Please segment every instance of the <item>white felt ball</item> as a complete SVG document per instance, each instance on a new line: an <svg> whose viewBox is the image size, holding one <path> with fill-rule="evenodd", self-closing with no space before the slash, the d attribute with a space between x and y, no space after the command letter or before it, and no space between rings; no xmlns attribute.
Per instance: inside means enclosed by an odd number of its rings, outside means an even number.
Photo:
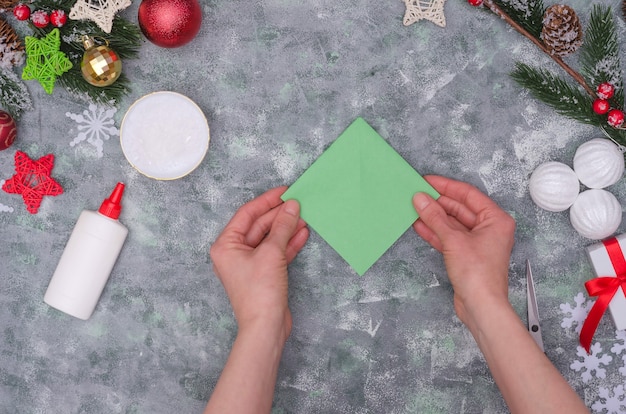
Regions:
<svg viewBox="0 0 626 414"><path fill-rule="evenodd" d="M573 161L574 170L582 183L589 188L604 188L614 184L623 176L625 166L624 155L619 149L617 145L610 140L602 138L595 138L581 145L576 152Z"/></svg>
<svg viewBox="0 0 626 414"><path fill-rule="evenodd" d="M590 189L580 193L570 210L570 219L571 223L581 236L595 240L603 239L611 235L616 231L620 224L622 219L622 209L620 203L613 194L605 190L599 189Z"/></svg>
<svg viewBox="0 0 626 414"><path fill-rule="evenodd" d="M576 173L568 166L562 163L554 161L550 161L542 164L535 169L530 178L529 183L529 190L532 200L540 207L548 211L557 212L563 211L570 207L574 202L580 191L580 185Z"/></svg>

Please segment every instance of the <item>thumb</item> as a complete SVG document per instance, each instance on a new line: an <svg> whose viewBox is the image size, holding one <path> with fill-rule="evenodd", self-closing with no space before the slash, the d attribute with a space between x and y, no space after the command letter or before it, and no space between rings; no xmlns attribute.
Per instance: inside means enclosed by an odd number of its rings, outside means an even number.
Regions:
<svg viewBox="0 0 626 414"><path fill-rule="evenodd" d="M270 243L275 243L283 251L287 250L287 246L292 237L296 232L298 226L300 209L299 203L295 200L287 200L280 208L278 213L274 219L267 240Z"/></svg>
<svg viewBox="0 0 626 414"><path fill-rule="evenodd" d="M413 205L419 216L419 218L440 240L444 240L452 229L449 222L448 216L442 206L438 203L429 195L425 193L416 193L413 197Z"/></svg>

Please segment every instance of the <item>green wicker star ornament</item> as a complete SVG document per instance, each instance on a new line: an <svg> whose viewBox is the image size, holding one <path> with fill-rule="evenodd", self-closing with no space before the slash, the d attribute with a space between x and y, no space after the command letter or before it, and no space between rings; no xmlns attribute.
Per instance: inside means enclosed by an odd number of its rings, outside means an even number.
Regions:
<svg viewBox="0 0 626 414"><path fill-rule="evenodd" d="M55 28L43 38L39 39L29 36L25 36L25 46L27 57L25 66L22 73L22 79L27 80L37 79L45 91L50 95L53 91L55 82L57 77L68 71L72 66L71 62L64 53L60 51L60 33L58 28Z"/></svg>

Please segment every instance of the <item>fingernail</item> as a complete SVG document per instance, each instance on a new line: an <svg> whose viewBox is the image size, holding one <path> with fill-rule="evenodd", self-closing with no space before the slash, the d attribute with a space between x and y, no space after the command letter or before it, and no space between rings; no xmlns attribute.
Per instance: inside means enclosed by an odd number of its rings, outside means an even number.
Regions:
<svg viewBox="0 0 626 414"><path fill-rule="evenodd" d="M413 197L413 202L416 208L416 209L421 210L425 209L430 203L430 200L428 196L424 193L416 193Z"/></svg>
<svg viewBox="0 0 626 414"><path fill-rule="evenodd" d="M290 199L285 202L284 210L287 213L294 216L298 216L299 214L299 204L296 200Z"/></svg>

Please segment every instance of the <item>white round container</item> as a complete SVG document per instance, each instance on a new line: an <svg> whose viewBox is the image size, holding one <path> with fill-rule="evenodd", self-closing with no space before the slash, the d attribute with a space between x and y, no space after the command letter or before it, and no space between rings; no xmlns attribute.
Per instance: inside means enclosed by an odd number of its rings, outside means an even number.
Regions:
<svg viewBox="0 0 626 414"><path fill-rule="evenodd" d="M149 94L137 100L128 110L123 119L120 130L120 140L123 153L131 165L141 173L148 177L160 180L170 180L183 177L199 166L208 150L210 136L208 123L201 109L187 97L175 92L162 91Z"/></svg>

